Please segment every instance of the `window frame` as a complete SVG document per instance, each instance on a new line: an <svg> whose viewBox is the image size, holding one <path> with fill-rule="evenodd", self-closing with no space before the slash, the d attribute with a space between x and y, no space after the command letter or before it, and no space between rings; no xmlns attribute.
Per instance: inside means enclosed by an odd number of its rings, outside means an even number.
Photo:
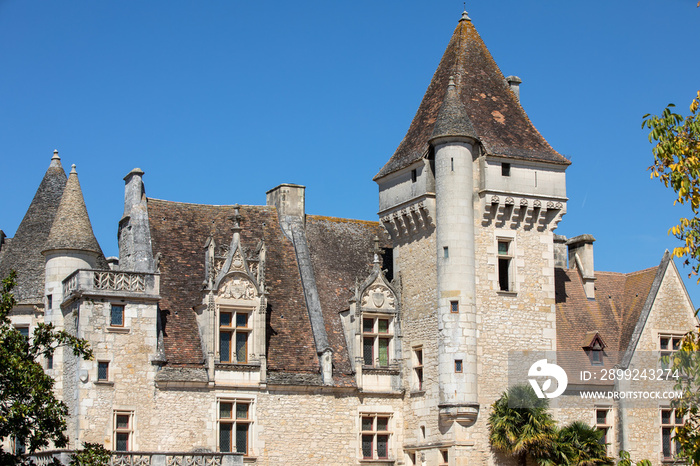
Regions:
<svg viewBox="0 0 700 466"><path fill-rule="evenodd" d="M595 420L595 426L596 430L601 430L605 433L601 439L606 446L607 455L610 455L613 444L614 427L612 418L613 414L613 410L611 406L597 406L594 408ZM603 423L599 423L599 412L605 412L605 418Z"/></svg>
<svg viewBox="0 0 700 466"><path fill-rule="evenodd" d="M101 383L110 382L110 360L97 360L97 367L96 382ZM106 374L105 378L100 377L100 369L102 365L105 368Z"/></svg>
<svg viewBox="0 0 700 466"><path fill-rule="evenodd" d="M217 420L217 451L221 452L231 452L242 453L246 457L251 456L253 452L252 443L252 436L254 421L254 414L253 412L254 400L246 398L221 398L217 400L216 412ZM245 451L239 451L236 434L238 433L238 427L245 425L246 439ZM222 429L222 425L230 426L228 442L229 446L228 451L222 450L222 436L224 432ZM222 417L222 405L230 403L230 417ZM247 405L245 418L238 417L238 405Z"/></svg>
<svg viewBox="0 0 700 466"><path fill-rule="evenodd" d="M361 330L361 346L363 366L367 368L389 368L392 364L392 354L394 346L394 316L385 314L363 313L360 320ZM381 364L382 354L382 345L381 341L386 341L386 364ZM367 364L368 361L367 356L368 340L372 341L371 348L371 364ZM379 324L380 321L387 321L386 332L380 331ZM368 327L364 324L366 320L373 320L371 331L366 331Z"/></svg>
<svg viewBox="0 0 700 466"><path fill-rule="evenodd" d="M115 410L113 413L113 451L133 451L134 427L134 411L124 410ZM118 449L119 435L126 435L126 449ZM123 417L127 417L127 427L119 427L119 417Z"/></svg>
<svg viewBox="0 0 700 466"><path fill-rule="evenodd" d="M680 444L675 439L675 428L684 424L684 418L679 420L676 409L670 406L660 407L659 413L660 417L659 422L661 433L661 457L663 462L674 460L677 458L680 452ZM669 457L665 453L666 448L664 431L669 430L668 438L669 442L668 447L671 453ZM664 412L669 412L669 423L664 423Z"/></svg>
<svg viewBox="0 0 700 466"><path fill-rule="evenodd" d="M109 327L120 328L125 328L125 322L126 318L125 317L126 305L117 303L110 303ZM115 309L121 309L121 318L119 323L115 323L114 319L115 315Z"/></svg>
<svg viewBox="0 0 700 466"><path fill-rule="evenodd" d="M660 365L662 369L670 369L673 364L671 357L680 350L680 345L686 333L672 332L659 332L657 341L658 343ZM666 363L661 359L667 356L669 357L669 364ZM662 343L664 339L668 340L666 349ZM675 345L676 341L678 344L677 348Z"/></svg>
<svg viewBox="0 0 700 466"><path fill-rule="evenodd" d="M359 415L359 432L359 456L361 460L384 460L389 461L393 458L392 453L392 442L393 432L391 428L393 420L393 414L385 412L361 412ZM386 456L380 456L379 442L378 437L386 437L385 447L386 451ZM365 450L365 439L371 436L371 455L366 455ZM379 419L386 420L386 430L380 430ZM365 430L365 419L371 419L371 429Z"/></svg>
<svg viewBox="0 0 700 466"><path fill-rule="evenodd" d="M252 342L254 334L253 327L254 309L246 307L229 307L220 306L217 313L217 351L219 363L224 364L250 364ZM243 342L244 347L243 354L244 358L240 358L237 349L240 335L245 335ZM224 355L222 344L224 340L222 335L228 335L228 354ZM245 315L245 326L239 326L238 315ZM228 326L221 323L223 315L230 315Z"/></svg>
<svg viewBox="0 0 700 466"><path fill-rule="evenodd" d="M423 391L424 389L423 385L424 381L424 364L423 360L424 356L423 346L412 347L413 367L414 384L415 390L413 391Z"/></svg>
<svg viewBox="0 0 700 466"><path fill-rule="evenodd" d="M515 247L515 239L510 237L497 236L496 241L497 262L496 266L497 276L497 288L499 292L510 293L515 292L515 274L514 265L515 255L514 251ZM506 244L506 251L502 254L500 246L502 244ZM506 285L504 289L504 284Z"/></svg>

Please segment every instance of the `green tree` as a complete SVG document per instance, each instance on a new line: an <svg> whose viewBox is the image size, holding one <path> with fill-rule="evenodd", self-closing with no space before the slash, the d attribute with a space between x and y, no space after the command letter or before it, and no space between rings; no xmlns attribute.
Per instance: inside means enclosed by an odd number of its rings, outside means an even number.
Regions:
<svg viewBox="0 0 700 466"><path fill-rule="evenodd" d="M71 459L70 466L105 466L110 463L111 453L100 444L87 442L83 444L84 449L74 454Z"/></svg>
<svg viewBox="0 0 700 466"><path fill-rule="evenodd" d="M569 464L573 466L585 466L614 465L613 459L607 455L606 444L601 442L604 433L594 428L583 422L575 421L559 430L556 435L555 441L564 452Z"/></svg>
<svg viewBox="0 0 700 466"><path fill-rule="evenodd" d="M617 466L652 466L652 463L648 460L642 460L636 463L632 462L630 454L626 451L622 450L620 452L620 459L617 464Z"/></svg>
<svg viewBox="0 0 700 466"><path fill-rule="evenodd" d="M669 104L660 116L646 114L641 127L650 129L649 140L654 143L654 164L650 168L652 178L659 178L665 186L669 186L677 193L677 198L674 202L689 206L693 215L689 218L680 218L678 225L672 227L669 231L682 241L683 245L674 249L674 256L684 258L684 263L692 268L691 274L697 275L700 267L700 90L690 104L690 114L685 117L673 111L675 105ZM696 465L700 465L700 414L698 410L700 383L700 334L696 332L687 334L681 345L681 350L674 355L673 365L682 376L675 387L683 392L682 398L675 401L675 407L686 420L683 426L676 429L675 438L681 446L681 455Z"/></svg>
<svg viewBox="0 0 700 466"><path fill-rule="evenodd" d="M530 385L516 385L509 388L492 406L492 410L488 420L489 430L489 439L492 447L508 455L517 457L520 464L526 466L528 457L537 461L550 456L553 446L553 436L555 432L555 423L548 411L549 404L547 399L539 399Z"/></svg>
<svg viewBox="0 0 700 466"><path fill-rule="evenodd" d="M683 246L674 248L674 255L679 258L684 257L686 266L692 264L692 274L697 274L700 269L700 219L698 215L700 208L700 116L698 112L700 104L700 90L697 95L690 104L690 115L685 117L673 112L674 105L669 103L660 116L646 114L643 118L642 128L649 128L649 141L655 144L653 149L654 163L650 168L652 178L659 178L664 185L673 189L678 196L674 202L690 206L693 217L680 219L677 225L668 230L683 242Z"/></svg>
<svg viewBox="0 0 700 466"><path fill-rule="evenodd" d="M53 390L54 380L44 372L39 362L40 358L51 356L57 346L65 346L77 356L87 359L92 359L92 353L86 341L77 338L64 331L57 331L52 324L38 324L31 338L25 337L10 324L9 313L16 303L12 291L15 284L15 275L13 271L8 278L3 279L0 291L0 440L11 438L23 443L31 453L52 443L57 447L65 447L68 440L65 433L68 410L64 403L56 399ZM0 445L0 463L6 464L16 461L11 452L4 452Z"/></svg>

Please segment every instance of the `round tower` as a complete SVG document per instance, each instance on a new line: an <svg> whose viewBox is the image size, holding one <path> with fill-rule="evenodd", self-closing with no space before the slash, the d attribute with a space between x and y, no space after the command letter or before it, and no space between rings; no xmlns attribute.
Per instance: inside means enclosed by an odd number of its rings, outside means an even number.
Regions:
<svg viewBox="0 0 700 466"><path fill-rule="evenodd" d="M475 422L478 413L476 316L475 291L475 254L473 193L474 189L473 160L477 152L477 136L473 126L459 97L454 78L451 77L430 141L435 155L436 228L437 264L439 353L438 357L439 371L440 417L446 421L455 420L464 426Z"/></svg>

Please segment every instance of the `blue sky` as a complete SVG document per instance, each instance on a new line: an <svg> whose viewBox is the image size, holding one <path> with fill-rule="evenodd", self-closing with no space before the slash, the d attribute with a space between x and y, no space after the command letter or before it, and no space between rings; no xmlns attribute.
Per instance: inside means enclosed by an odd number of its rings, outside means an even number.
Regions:
<svg viewBox="0 0 700 466"><path fill-rule="evenodd" d="M300 1L293 3L209 0L94 1L0 0L0 156L3 174L0 186L0 228L12 237L56 148L67 171L75 162L96 235L106 255L117 255L116 233L123 206L123 178L134 166L144 169L147 195L161 199L210 204L265 204L265 192L283 181L307 185L307 213L376 220L378 190L372 179L402 140L464 7L461 1ZM569 237L584 233L595 235L595 265L598 270L628 272L658 265L664 251L679 243L666 232L685 211L673 205L673 193L649 178L651 147L641 126L642 114L660 112L671 101L684 113L700 85L700 61L698 57L700 11L695 0L529 1L469 1L466 9L504 74L522 77L521 100L532 121L553 147L574 162L567 171L568 211L556 232ZM695 304L700 306L700 288L693 279L687 283Z"/></svg>

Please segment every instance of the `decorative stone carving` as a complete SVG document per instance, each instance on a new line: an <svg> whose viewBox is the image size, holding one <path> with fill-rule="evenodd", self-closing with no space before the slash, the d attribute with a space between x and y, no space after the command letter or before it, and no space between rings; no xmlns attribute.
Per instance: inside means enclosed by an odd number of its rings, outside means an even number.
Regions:
<svg viewBox="0 0 700 466"><path fill-rule="evenodd" d="M371 285L365 292L362 297L361 304L362 308L369 308L382 309L393 308L395 304L395 298L392 292L387 287L382 284L375 282L375 284Z"/></svg>
<svg viewBox="0 0 700 466"><path fill-rule="evenodd" d="M257 295L255 286L247 278L237 275L236 275L225 278L219 287L218 294L218 298L239 299L254 299Z"/></svg>

